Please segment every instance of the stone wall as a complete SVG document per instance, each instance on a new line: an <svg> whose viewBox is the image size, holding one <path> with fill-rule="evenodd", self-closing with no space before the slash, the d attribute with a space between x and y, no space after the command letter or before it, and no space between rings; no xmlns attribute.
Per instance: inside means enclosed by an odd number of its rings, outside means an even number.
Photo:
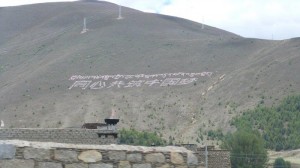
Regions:
<svg viewBox="0 0 300 168"><path fill-rule="evenodd" d="M45 150L39 146L35 148L30 145L19 147L13 147L15 150L15 156L7 159L2 157L3 161L0 161L0 167L1 168L1 164L9 165L22 164L34 164L36 168L40 168L39 164L45 164L43 163L39 163L39 159L35 158L30 159L28 154L28 152L33 151L32 153L36 153L37 157L43 156L43 151L47 153L47 159L41 160L44 162L48 162L50 157L51 162L50 166L43 166L52 168L51 165L58 165L66 167L71 162L59 161L52 158L57 158L57 152L64 151L70 151L63 154L67 154L69 153L77 157L84 151L88 151L93 149L84 148L84 150L77 148L81 145L73 145L76 144L96 144L100 145L109 144L117 144L117 131L113 130L85 129L0 129L0 141L5 140L11 142L11 140L23 140L30 141L49 142L68 143L73 146L65 150L67 143L54 149ZM189 167L196 167L193 165L188 164L188 159L187 152L179 152L180 155L175 154L170 151L164 152L145 152L139 149L143 149L146 147L140 147L134 151L125 148L120 152L121 145L115 145L118 147L113 150L110 149L106 150L100 150L92 151L97 155L101 154L102 162L95 162L101 165L100 167L106 168L105 164L113 162L113 168L118 168L118 161L122 164L130 165L129 167L141 168L137 164L142 164L142 168L150 168L165 166L165 168L175 166L175 168L182 164L182 160ZM230 168L230 152L225 150L217 150L209 148L208 151L208 168ZM202 148L198 148L194 145L187 145L185 149L187 148L192 151L197 160L198 168L205 168L205 150ZM120 160L113 161L107 158L111 158L111 154L116 152L107 152L110 151L118 151L117 154L126 157ZM163 159L156 163L149 160L150 157L161 158ZM172 157L177 157L182 158L180 164L177 165ZM138 162L134 162L126 158L136 157L139 156ZM98 167L92 163L86 163L87 166L94 168ZM75 164L85 163L81 161L77 159ZM0 146L0 159L1 157L1 150L5 148ZM152 149L154 150L161 149L158 147ZM35 142L27 142L31 144ZM58 162L61 164L53 164ZM154 156L149 154L154 153ZM133 150L133 147L129 148Z"/></svg>
<svg viewBox="0 0 300 168"><path fill-rule="evenodd" d="M110 144L117 143L117 131L115 130L109 130L89 129L0 129L0 140L15 140L13 139L22 140L32 141L49 142L68 143L81 144Z"/></svg>
<svg viewBox="0 0 300 168"><path fill-rule="evenodd" d="M231 168L230 155L230 151L226 150L219 150L214 148L214 146L207 146L207 162L208 168ZM177 146L182 146L189 150L194 151L198 158L200 167L202 168L202 167L204 168L206 164L206 156L205 147L198 148L196 144L181 144Z"/></svg>
<svg viewBox="0 0 300 168"><path fill-rule="evenodd" d="M18 168L16 167L24 168L198 168L198 159L194 153L182 147L142 147L122 145L79 145L69 144L51 143L39 142L17 141L0 141L0 168Z"/></svg>
<svg viewBox="0 0 300 168"><path fill-rule="evenodd" d="M229 168L231 167L230 158L230 151L225 150L221 150L209 149L207 152L207 156L208 168ZM199 164L200 166L205 167L205 158L206 158L205 154L205 150L198 150L195 154L197 155L199 162L200 160Z"/></svg>

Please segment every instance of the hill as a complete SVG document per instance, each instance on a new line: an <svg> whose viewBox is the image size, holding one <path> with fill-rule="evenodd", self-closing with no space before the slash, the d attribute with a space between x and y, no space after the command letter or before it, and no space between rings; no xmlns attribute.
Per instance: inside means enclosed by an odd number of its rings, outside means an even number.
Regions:
<svg viewBox="0 0 300 168"><path fill-rule="evenodd" d="M196 142L197 136L206 135L207 131L221 128L224 131L232 130L230 120L242 111L256 106L263 99L263 103L267 105L275 104L282 98L292 93L298 93L300 89L300 76L296 74L300 69L300 58L298 54L300 43L298 38L280 41L273 41L244 38L229 32L205 25L203 30L200 23L192 22L184 19L162 15L145 13L127 8L122 9L123 19L118 19L118 6L107 2L100 2L78 1L80 2L50 3L0 8L0 119L4 121L6 127L79 127L85 122L95 122L100 121L114 113L121 119L119 126L127 128L131 127L141 130L155 131L167 139L171 138L178 142L191 143ZM82 33L83 18L87 19L87 32ZM201 143L205 142L205 137Z"/></svg>
<svg viewBox="0 0 300 168"><path fill-rule="evenodd" d="M289 96L282 101L279 105L268 108L260 106L257 107L253 110L244 112L244 114L234 119L232 123L234 125L239 129L257 130L261 133L264 140L267 148L277 150L275 151L296 149L300 148L300 137L299 135L300 117L299 113L300 109L300 95L295 95L293 96Z"/></svg>

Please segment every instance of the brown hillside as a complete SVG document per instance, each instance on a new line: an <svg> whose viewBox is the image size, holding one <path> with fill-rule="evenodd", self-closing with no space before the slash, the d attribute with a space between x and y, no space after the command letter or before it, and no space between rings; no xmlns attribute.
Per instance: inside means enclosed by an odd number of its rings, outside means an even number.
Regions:
<svg viewBox="0 0 300 168"><path fill-rule="evenodd" d="M254 107L262 101L269 106L288 94L299 92L300 72L300 59L299 55L300 39L295 39L280 41L270 41L244 38L234 34L209 26L202 29L201 24L174 17L146 13L123 7L123 19L118 19L118 5L104 2L69 2L67 3L49 3L14 7L0 8L0 119L4 121L6 127L77 127L86 122L96 122L110 116L111 111L115 111L117 115L121 120L120 127L132 127L143 130L149 130L158 132L168 139L170 135L178 142L195 142L198 135L205 135L205 131L221 128L225 131L232 129L229 123L230 119L242 110ZM185 85L167 86L160 86L166 78L160 77L150 79L158 79L160 83L151 86L143 84L139 87L124 87L134 80L150 81L148 78L120 79L101 81L106 83L106 88L98 89L71 87L76 80L68 80L74 75L124 75L178 73L178 72L193 73L212 72L211 76L196 76L196 81ZM87 18L87 33L82 33L83 17ZM127 83L108 88L111 83L116 81ZM191 79L187 76L174 75L170 78ZM93 84L101 80L92 80Z"/></svg>

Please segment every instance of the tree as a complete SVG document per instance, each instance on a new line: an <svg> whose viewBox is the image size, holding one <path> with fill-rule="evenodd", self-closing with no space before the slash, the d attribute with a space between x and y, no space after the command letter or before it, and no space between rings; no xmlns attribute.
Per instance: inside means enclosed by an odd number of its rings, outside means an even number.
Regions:
<svg viewBox="0 0 300 168"><path fill-rule="evenodd" d="M140 132L134 129L126 130L127 129L123 129L119 131L120 137L120 143L123 144L134 145L149 146L153 145L158 146L162 146L166 144L166 141L160 137L155 133L147 132Z"/></svg>
<svg viewBox="0 0 300 168"><path fill-rule="evenodd" d="M279 104L275 106L270 107L258 106L254 109L245 111L244 110L243 115L237 117L232 120L231 124L235 126L238 129L242 129L249 128L255 130L259 130L263 137L266 143L266 148L275 150L277 151L291 149L296 149L300 148L300 136L299 132L300 124L300 95L293 95L286 98Z"/></svg>
<svg viewBox="0 0 300 168"><path fill-rule="evenodd" d="M273 168L291 168L291 166L290 162L286 161L282 158L277 158L274 163Z"/></svg>
<svg viewBox="0 0 300 168"><path fill-rule="evenodd" d="M231 158L231 162L232 168L263 168L265 167L268 160L266 148L265 150L264 145L264 141L259 132L255 132L251 130L247 129L249 130L238 130L234 133L233 134L229 134L224 138L222 146L224 148L230 150Z"/></svg>

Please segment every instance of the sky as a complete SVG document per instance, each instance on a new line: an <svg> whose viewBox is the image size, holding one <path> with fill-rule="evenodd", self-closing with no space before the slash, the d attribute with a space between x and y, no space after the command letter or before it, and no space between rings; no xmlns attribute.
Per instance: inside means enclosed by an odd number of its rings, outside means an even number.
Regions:
<svg viewBox="0 0 300 168"><path fill-rule="evenodd" d="M226 30L244 37L266 39L282 40L296 37L300 37L300 0L107 0L107 1L146 12L148 12L175 16L191 20L222 29ZM29 4L47 2L56 2L60 0L0 0L0 6L12 6L24 4ZM73 0L62 0L63 1L75 1Z"/></svg>

